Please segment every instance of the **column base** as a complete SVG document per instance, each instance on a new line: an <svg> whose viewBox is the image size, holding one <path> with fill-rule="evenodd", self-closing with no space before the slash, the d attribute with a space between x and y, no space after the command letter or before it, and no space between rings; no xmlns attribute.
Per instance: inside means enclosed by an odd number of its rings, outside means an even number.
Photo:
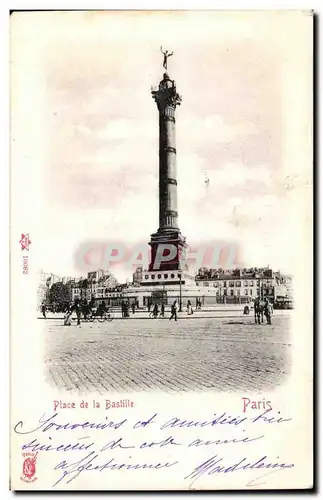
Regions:
<svg viewBox="0 0 323 500"><path fill-rule="evenodd" d="M170 229L164 228L157 231L157 232L151 235L151 239L149 243L151 247L151 259L149 267L149 271L181 271L183 262L185 259L185 254L187 246L185 237L181 233L179 229L171 228ZM166 245L170 248L172 247L176 249L176 254L171 259L167 260L167 256L174 251L166 247L159 250L159 245Z"/></svg>

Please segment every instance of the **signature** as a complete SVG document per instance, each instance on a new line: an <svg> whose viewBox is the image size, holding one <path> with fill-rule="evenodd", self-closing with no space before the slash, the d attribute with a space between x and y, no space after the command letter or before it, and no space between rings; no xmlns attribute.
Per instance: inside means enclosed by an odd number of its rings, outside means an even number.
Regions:
<svg viewBox="0 0 323 500"><path fill-rule="evenodd" d="M248 483L248 486L258 486L253 482L267 475L268 475L268 469L275 469L270 471L270 473L292 468L296 465L292 463L276 462L272 463L266 455L253 462L248 462L247 457L244 457L233 464L227 465L219 455L215 455L210 458L196 467L193 471L188 474L184 479L192 479L190 487L203 475L205 474L209 475L242 471L257 469L266 469L266 472Z"/></svg>

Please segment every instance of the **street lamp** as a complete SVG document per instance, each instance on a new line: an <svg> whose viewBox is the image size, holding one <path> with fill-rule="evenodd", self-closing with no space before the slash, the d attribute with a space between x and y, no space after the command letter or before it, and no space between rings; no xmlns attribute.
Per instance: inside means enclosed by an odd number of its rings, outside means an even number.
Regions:
<svg viewBox="0 0 323 500"><path fill-rule="evenodd" d="M180 279L180 299L179 308L179 312L182 312L182 275L180 272L178 275Z"/></svg>

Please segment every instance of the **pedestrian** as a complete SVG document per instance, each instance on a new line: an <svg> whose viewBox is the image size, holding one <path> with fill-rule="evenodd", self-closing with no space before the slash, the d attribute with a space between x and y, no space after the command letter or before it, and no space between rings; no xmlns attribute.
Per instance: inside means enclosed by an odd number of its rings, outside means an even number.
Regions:
<svg viewBox="0 0 323 500"><path fill-rule="evenodd" d="M94 297L91 298L88 308L89 312L89 313L93 319L93 316L94 318L96 312L95 301Z"/></svg>
<svg viewBox="0 0 323 500"><path fill-rule="evenodd" d="M161 311L160 315L161 317L165 317L165 307L164 302L161 306Z"/></svg>
<svg viewBox="0 0 323 500"><path fill-rule="evenodd" d="M128 300L125 304L124 313L124 317L127 318L130 316L129 311L129 304Z"/></svg>
<svg viewBox="0 0 323 500"><path fill-rule="evenodd" d="M171 307L171 315L169 319L170 320L174 318L175 321L177 321L177 315L178 307L177 300L175 300Z"/></svg>
<svg viewBox="0 0 323 500"><path fill-rule="evenodd" d="M125 304L123 301L121 305L122 318L126 317L125 316Z"/></svg>
<svg viewBox="0 0 323 500"><path fill-rule="evenodd" d="M153 309L153 316L156 320L157 316L158 318L159 312L158 304L156 303Z"/></svg>
<svg viewBox="0 0 323 500"><path fill-rule="evenodd" d="M271 324L272 308L272 306L267 297L265 300L264 311L267 322L267 324Z"/></svg>
<svg viewBox="0 0 323 500"><path fill-rule="evenodd" d="M87 299L86 298L83 300L82 307L82 311L84 319L85 320L87 320L87 318L89 314L89 307Z"/></svg>
<svg viewBox="0 0 323 500"><path fill-rule="evenodd" d="M243 314L245 315L249 315L250 313L250 309L248 305L245 305Z"/></svg>
<svg viewBox="0 0 323 500"><path fill-rule="evenodd" d="M136 305L134 301L132 304L132 313L135 314Z"/></svg>
<svg viewBox="0 0 323 500"><path fill-rule="evenodd" d="M42 313L44 318L46 319L46 304L45 299L42 303L41 308Z"/></svg>
<svg viewBox="0 0 323 500"><path fill-rule="evenodd" d="M81 316L81 309L79 299L75 299L74 307L75 313L76 311L77 321L77 325L80 326L81 326L80 318Z"/></svg>
<svg viewBox="0 0 323 500"><path fill-rule="evenodd" d="M72 307L69 303L66 307L66 311L64 317L64 326L71 326L71 319L72 311Z"/></svg>
<svg viewBox="0 0 323 500"><path fill-rule="evenodd" d="M188 315L192 315L193 314L193 310L190 300L188 300L187 305L187 313Z"/></svg>
<svg viewBox="0 0 323 500"><path fill-rule="evenodd" d="M150 313L151 307L151 303L152 302L148 301L147 308L148 308L148 312Z"/></svg>

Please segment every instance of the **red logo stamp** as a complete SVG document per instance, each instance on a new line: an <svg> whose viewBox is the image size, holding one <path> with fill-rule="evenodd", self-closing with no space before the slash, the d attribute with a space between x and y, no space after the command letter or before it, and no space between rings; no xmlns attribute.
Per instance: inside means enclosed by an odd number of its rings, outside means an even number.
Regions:
<svg viewBox="0 0 323 500"><path fill-rule="evenodd" d="M26 233L21 235L21 240L19 242L21 245L21 249L22 251L25 250L29 251L29 246L31 243L30 239L29 238L29 233Z"/></svg>
<svg viewBox="0 0 323 500"><path fill-rule="evenodd" d="M22 469L22 475L20 479L23 481L31 483L37 480L37 477L35 477L36 471L36 465L37 453L23 453L22 455L24 459Z"/></svg>

